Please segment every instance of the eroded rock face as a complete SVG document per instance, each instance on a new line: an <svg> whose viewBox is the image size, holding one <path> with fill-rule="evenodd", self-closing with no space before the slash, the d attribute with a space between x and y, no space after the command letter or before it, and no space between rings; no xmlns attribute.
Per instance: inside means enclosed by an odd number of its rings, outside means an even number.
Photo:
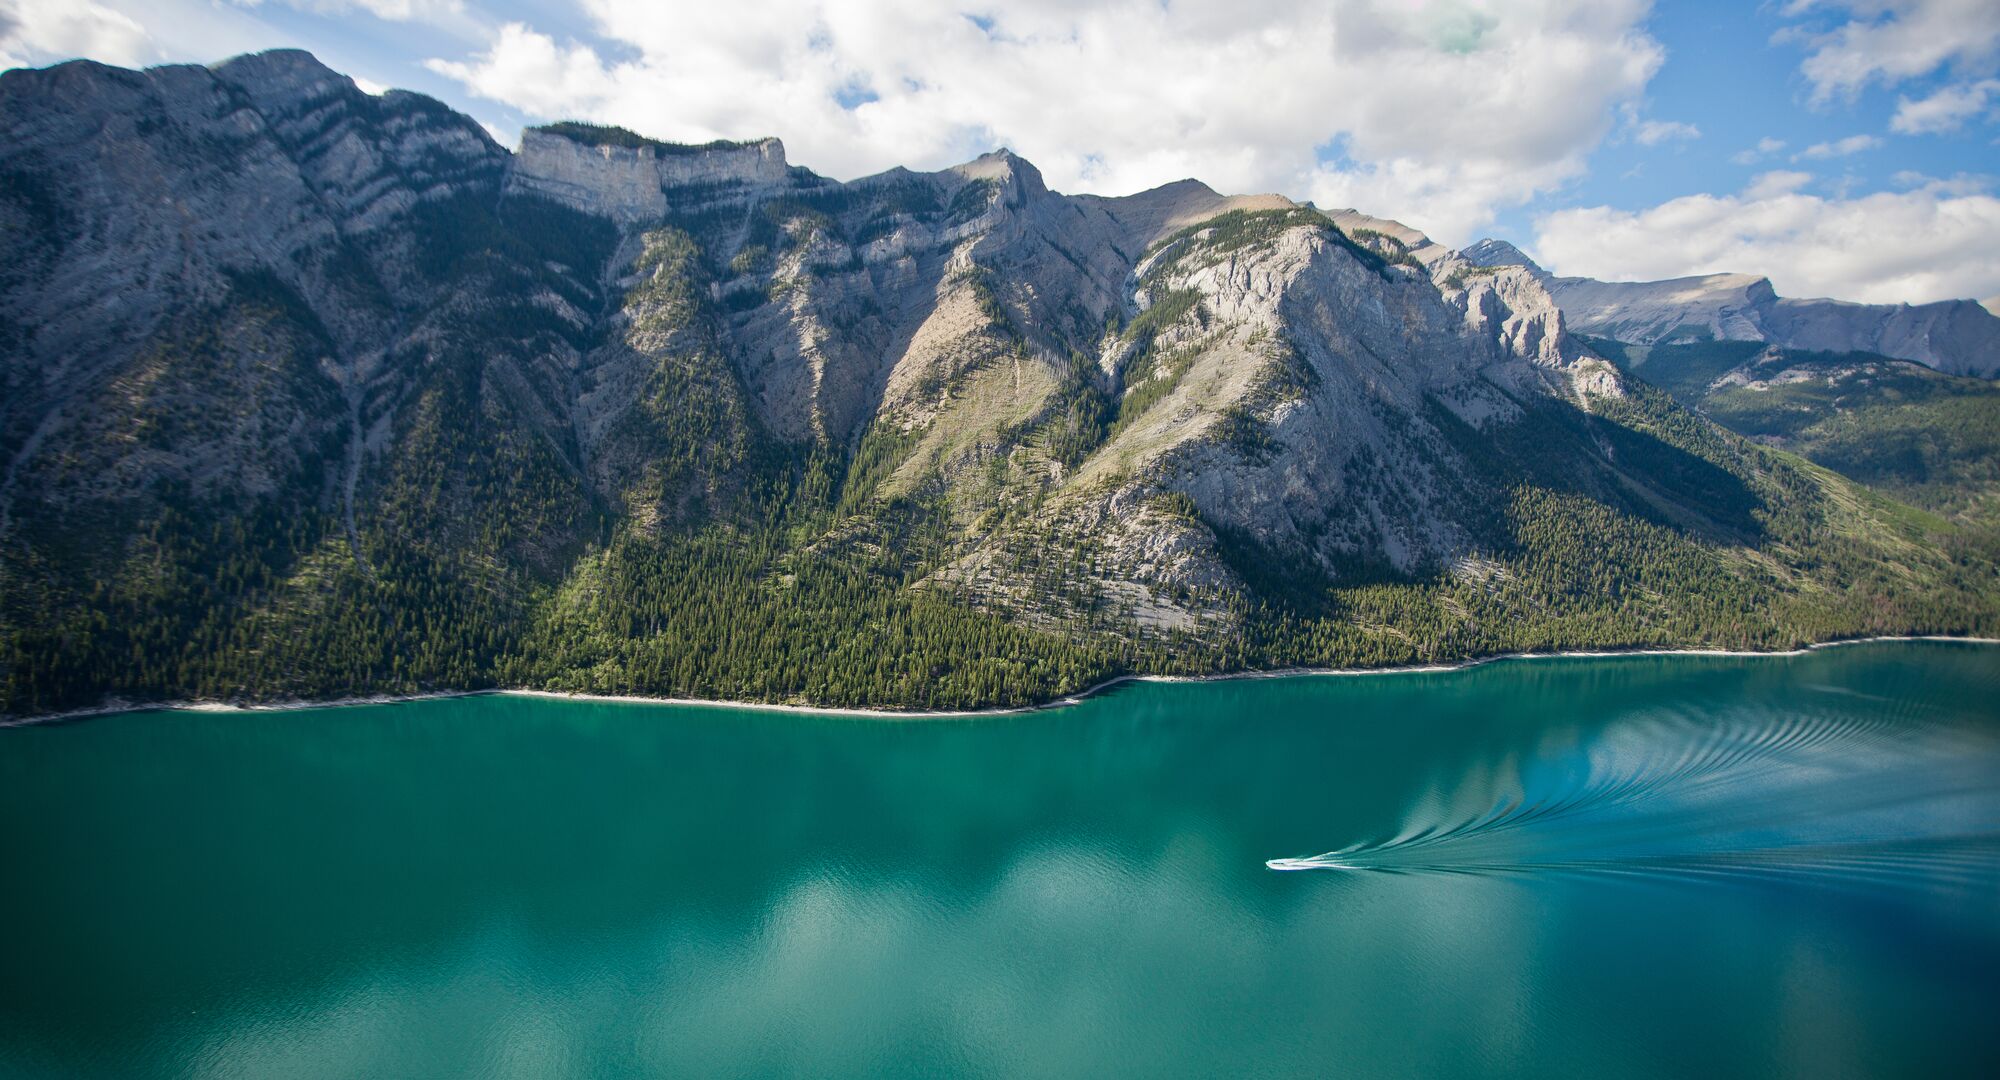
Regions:
<svg viewBox="0 0 2000 1080"><path fill-rule="evenodd" d="M1097 478L1115 482L1106 504L1132 501L1135 491L1185 492L1203 521L1274 551L1306 555L1327 578L1338 579L1369 563L1407 572L1463 554L1480 542L1466 506L1479 498L1474 470L1438 426L1440 408L1474 427L1521 416L1522 398L1583 402L1588 394L1617 393L1617 374L1565 336L1561 315L1536 280L1523 272L1480 276L1470 288L1439 288L1420 269L1369 261L1315 212L1299 209L1269 223L1268 234L1244 243L1226 227L1191 230L1137 266L1141 298L1152 305L1193 293L1199 301L1150 347L1171 356L1173 390L1134 418L1085 465L1077 485L1081 498ZM1195 573L1182 561L1155 581L1142 576L1160 563L1136 537L1114 538L1115 562L1169 593L1193 581L1211 589L1229 575L1217 562ZM1126 360L1127 398L1145 386Z"/></svg>
<svg viewBox="0 0 2000 1080"><path fill-rule="evenodd" d="M135 72L84 62L0 75L0 171L9 178L0 197L0 442L8 458L0 482L0 520L22 503L61 508L118 504L167 482L200 497L237 492L263 496L333 471L353 419L343 400L397 342L387 291L408 284L408 234L374 240L421 202L495 190L507 156L474 122L416 94L369 95L302 52L278 50L208 68L180 64Z"/></svg>
<svg viewBox="0 0 2000 1080"><path fill-rule="evenodd" d="M304 181L323 202L329 203L344 232L355 234L380 229L424 199L444 197L461 190L490 191L509 158L481 126L422 95L392 89L377 97L361 92L350 79L324 67L308 54L294 49L243 56L213 68L214 77L239 89L249 99L269 130L296 162Z"/></svg>

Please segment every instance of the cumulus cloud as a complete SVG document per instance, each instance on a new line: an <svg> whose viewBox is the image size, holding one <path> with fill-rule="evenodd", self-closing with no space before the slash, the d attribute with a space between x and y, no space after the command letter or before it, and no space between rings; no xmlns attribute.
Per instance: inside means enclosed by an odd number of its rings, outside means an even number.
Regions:
<svg viewBox="0 0 2000 1080"><path fill-rule="evenodd" d="M1817 32L1808 27L1795 27L1780 36L1806 44L1807 53L1800 70L1813 85L1813 100L1822 103L1838 97L1851 98L1870 83L1892 85L1930 73L1948 65L1971 66L1988 65L2000 52L2000 5L1990 0L1794 0L1785 11L1794 16L1822 12L1842 19L1833 29Z"/></svg>
<svg viewBox="0 0 2000 1080"><path fill-rule="evenodd" d="M1642 145L1651 146L1667 141L1676 140L1690 140L1700 137L1701 132L1695 124L1676 121L1649 121L1641 122L1634 130L1633 139Z"/></svg>
<svg viewBox="0 0 2000 1080"><path fill-rule="evenodd" d="M1995 178L1984 174L1960 173L1948 178L1933 177L1913 170L1903 170L1894 174L1892 180L1896 185L1907 188L1919 188L1935 194L1961 195L1980 194L1993 190Z"/></svg>
<svg viewBox="0 0 2000 1080"><path fill-rule="evenodd" d="M938 168L1004 143L1036 163L1057 189L1120 194L1193 175L1226 190L1274 190L1401 217L1448 240L1466 239L1500 207L1517 205L1582 174L1586 157L1660 66L1663 50L1642 30L1646 0L1527 0L1502 6L1462 0L1361 0L1333 5L1299 5L1288 0L1086 0L1037 0L964 14L924 0L766 0L725 6L584 0L593 31L614 53L519 22L506 25L474 56L433 59L429 66L478 94L540 119L571 117L620 124L655 137L690 141L771 134L783 136L794 160L840 177L901 165Z"/></svg>
<svg viewBox="0 0 2000 1080"><path fill-rule="evenodd" d="M54 58L88 57L112 64L131 65L142 64L155 59L159 50L147 32L136 20L118 11L84 0L0 0L0 69L21 66Z"/></svg>
<svg viewBox="0 0 2000 1080"><path fill-rule="evenodd" d="M256 49L306 44L265 22L255 10L220 0L0 0L0 68L47 65L81 57L118 66L139 67L168 62L209 62Z"/></svg>
<svg viewBox="0 0 2000 1080"><path fill-rule="evenodd" d="M1988 296L2000 290L2000 199L1963 177L1947 181L1921 180L1915 188L1843 199L1806 193L1807 173L1766 173L1736 195L1698 194L1632 212L1604 206L1557 211L1538 218L1536 248L1541 262L1556 273L1614 280L1650 280L1719 272L1749 272L1770 276L1781 295L1833 297L1868 302L1916 302Z"/></svg>
<svg viewBox="0 0 2000 1080"><path fill-rule="evenodd" d="M1978 81L1944 87L1927 97L1915 100L1899 95L1897 109L1891 121L1891 130L1904 134L1934 134L1957 130L1969 119L1987 111L1989 101L2000 96L2000 79L1984 79Z"/></svg>
<svg viewBox="0 0 2000 1080"><path fill-rule="evenodd" d="M1875 136L1860 134L1833 141L1816 143L1794 155L1793 160L1822 160L1847 156L1878 147L1882 144L1882 140Z"/></svg>
<svg viewBox="0 0 2000 1080"><path fill-rule="evenodd" d="M341 15L364 12L389 21L407 21L462 14L464 7L462 0L274 0L294 9L325 15ZM243 7L257 7L265 0L230 0Z"/></svg>

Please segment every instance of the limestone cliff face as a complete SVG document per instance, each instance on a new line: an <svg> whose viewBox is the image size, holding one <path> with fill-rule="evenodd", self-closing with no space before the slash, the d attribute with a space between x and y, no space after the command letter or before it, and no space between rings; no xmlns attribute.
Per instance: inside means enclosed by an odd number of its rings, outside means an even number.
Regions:
<svg viewBox="0 0 2000 1080"><path fill-rule="evenodd" d="M669 193L686 188L738 188L742 197L785 183L790 175L782 144L776 139L713 147L687 147L633 139L637 145L602 144L540 128L524 131L521 148L509 165L506 189L548 197L585 212L605 216L627 226L662 220L672 205L685 201ZM718 194L710 189L696 196L694 201L712 201Z"/></svg>

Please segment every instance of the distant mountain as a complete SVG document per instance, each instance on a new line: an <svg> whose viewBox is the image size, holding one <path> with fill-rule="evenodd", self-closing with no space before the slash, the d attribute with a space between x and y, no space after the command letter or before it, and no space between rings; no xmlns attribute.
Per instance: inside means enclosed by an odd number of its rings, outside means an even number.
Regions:
<svg viewBox="0 0 2000 1080"><path fill-rule="evenodd" d="M1525 265L1538 275L1564 312L1569 324L1583 333L1640 345L1707 340L1763 342L1788 349L1834 352L1865 352L1914 361L1947 373L1992 378L2000 375L2000 320L1988 306L1966 299L1915 305L1862 304L1826 299L1779 298L1768 278L1743 274L1719 274L1650 282L1610 282L1550 275L1511 244L1488 238L1458 253L1477 266Z"/></svg>
<svg viewBox="0 0 2000 1080"><path fill-rule="evenodd" d="M21 716L117 699L320 697L503 685L913 708L1045 701L1116 673L1426 662L1522 649L1680 644L1776 646L1851 633L2000 630L2000 575L1956 527L1715 427L1572 336L1543 276L1527 266L1485 266L1389 221L1179 183L1124 198L1062 195L1005 149L940 172L892 171L842 184L791 164L776 139L682 147L583 123L531 129L511 154L468 118L415 93L368 94L300 51L135 72L81 62L0 78L0 711Z"/></svg>
<svg viewBox="0 0 2000 1080"><path fill-rule="evenodd" d="M1986 527L2000 526L2000 382L1948 375L1912 362L1873 354L1813 352L1735 341L1640 346L1597 340L1592 346L1631 373L1659 385L1683 403L1735 432L1800 454L1913 505Z"/></svg>

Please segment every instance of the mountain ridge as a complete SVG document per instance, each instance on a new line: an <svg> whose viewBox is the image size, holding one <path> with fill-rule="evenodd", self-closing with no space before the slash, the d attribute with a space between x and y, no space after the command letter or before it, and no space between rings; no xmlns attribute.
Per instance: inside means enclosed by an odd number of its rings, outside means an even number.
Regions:
<svg viewBox="0 0 2000 1080"><path fill-rule="evenodd" d="M2000 376L2000 319L1987 304L1965 298L1920 304L1865 304L1826 298L1780 298L1768 277L1752 274L1721 273L1645 282L1612 282L1550 274L1512 244L1486 238L1458 253L1476 266L1523 265L1540 276L1579 331L1638 345L1707 339L1761 341L1780 347L1813 351L1866 352L1919 362L1946 373L1991 378Z"/></svg>
<svg viewBox="0 0 2000 1080"><path fill-rule="evenodd" d="M495 686L900 707L1016 705L1061 696L1115 674L1403 663L1562 647L1683 644L1782 645L1865 632L1989 630L1996 620L1991 561L1967 537L1823 471L1723 433L1597 355L1529 268L1479 266L1380 219L1179 182L1119 199L1052 193L1032 166L1004 149L932 174L897 170L840 183L789 164L776 140L682 148L584 124L542 127L509 154L472 121L419 94L369 95L301 53L138 71L72 65L0 76L0 217L1 553L5 713L31 715L103 698L253 700Z"/></svg>

